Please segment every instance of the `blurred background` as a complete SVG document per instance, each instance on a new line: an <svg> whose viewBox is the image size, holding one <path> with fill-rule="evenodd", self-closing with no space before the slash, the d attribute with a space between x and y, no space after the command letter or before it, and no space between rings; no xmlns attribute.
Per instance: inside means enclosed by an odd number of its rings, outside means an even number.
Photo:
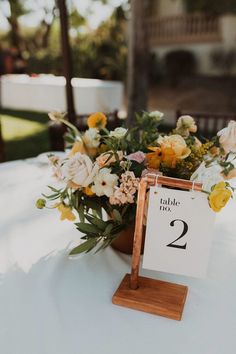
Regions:
<svg viewBox="0 0 236 354"><path fill-rule="evenodd" d="M31 157L48 150L61 149L62 129L48 124L47 112L51 110L67 111L69 119L83 130L87 115L100 110L108 114L111 128L123 124L125 118L128 125L132 125L135 110L159 110L166 114L165 126L174 126L177 115L192 114L199 122L201 132L207 136L212 134L230 119L236 119L236 0L230 0L52 0L0 0L0 114L1 118L0 143L0 161Z"/></svg>

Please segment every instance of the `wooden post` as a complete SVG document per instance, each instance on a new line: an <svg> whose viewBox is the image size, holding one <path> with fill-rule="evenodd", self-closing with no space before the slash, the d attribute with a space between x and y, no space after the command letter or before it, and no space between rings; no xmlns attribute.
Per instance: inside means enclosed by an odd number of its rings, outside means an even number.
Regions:
<svg viewBox="0 0 236 354"><path fill-rule="evenodd" d="M141 247L142 243L143 229L143 221L145 202L147 183L146 179L142 179L139 185L138 195L138 199L137 204L140 207L137 209L135 225L134 242L132 260L132 267L130 281L130 288L134 290L138 288L138 278L140 263Z"/></svg>
<svg viewBox="0 0 236 354"><path fill-rule="evenodd" d="M66 1L64 0L57 0L60 14L61 36L62 47L63 69L64 75L66 79L66 90L67 108L68 118L71 123L75 123L76 118L74 106L73 90L71 82L72 78L72 63L70 45L69 41L68 28L68 18L66 5Z"/></svg>
<svg viewBox="0 0 236 354"><path fill-rule="evenodd" d="M129 33L129 42L128 65L128 125L131 127L134 119L134 113L147 109L148 87L148 60L149 54L147 36L146 16L147 12L147 6L148 2L145 0L131 0L131 13Z"/></svg>

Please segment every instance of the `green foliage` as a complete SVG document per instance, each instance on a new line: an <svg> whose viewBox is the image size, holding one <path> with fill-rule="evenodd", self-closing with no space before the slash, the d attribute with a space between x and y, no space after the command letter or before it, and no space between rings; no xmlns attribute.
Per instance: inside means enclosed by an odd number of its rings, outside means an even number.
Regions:
<svg viewBox="0 0 236 354"><path fill-rule="evenodd" d="M112 80L124 80L126 73L127 49L127 44L125 38L125 28L126 24L125 13L122 7L117 7L109 19L105 21L95 30L89 30L86 27L86 19L73 8L69 16L69 23L73 34L70 39L72 51L73 73L74 77L94 78ZM22 28L20 33L24 48L23 55L27 61L29 73L50 73L61 76L63 72L61 51L60 28L59 18L56 18L50 26L46 47L42 47L41 40L37 42L40 32L40 28L28 29ZM0 36L6 41L10 42L10 32Z"/></svg>
<svg viewBox="0 0 236 354"><path fill-rule="evenodd" d="M147 112L143 112L139 114L136 114L136 119L135 124L133 129L132 127L129 133L131 144L129 144L129 153L133 152L141 150L141 151L148 152L147 147L152 146L157 139L159 135L158 128L162 122L162 119L154 116L152 116Z"/></svg>
<svg viewBox="0 0 236 354"><path fill-rule="evenodd" d="M83 35L81 34L76 37L72 42L73 54L73 67L75 76L105 79L121 80L124 79L126 72L127 46L125 39L125 14L121 8L117 8L114 12L110 19L109 19L100 25L97 30Z"/></svg>

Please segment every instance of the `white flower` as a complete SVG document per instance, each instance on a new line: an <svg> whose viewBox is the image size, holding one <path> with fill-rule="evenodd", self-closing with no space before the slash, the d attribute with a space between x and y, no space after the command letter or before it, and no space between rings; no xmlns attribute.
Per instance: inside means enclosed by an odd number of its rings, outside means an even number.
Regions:
<svg viewBox="0 0 236 354"><path fill-rule="evenodd" d="M110 131L110 137L114 137L118 139L122 139L125 135L127 133L127 129L126 129L122 127L120 127L116 128L114 131Z"/></svg>
<svg viewBox="0 0 236 354"><path fill-rule="evenodd" d="M107 168L102 168L95 177L94 180L94 185L92 186L92 190L97 196L101 196L105 195L108 197L112 196L114 192L114 189L118 182L118 176L114 174L111 174L111 169Z"/></svg>
<svg viewBox="0 0 236 354"><path fill-rule="evenodd" d="M196 124L194 120L191 116L187 115L182 115L184 116L179 117L176 125L176 132L186 138L188 137L190 133L195 133L197 132L197 128Z"/></svg>
<svg viewBox="0 0 236 354"><path fill-rule="evenodd" d="M159 111L153 111L149 113L149 115L151 118L155 118L157 122L158 121L161 121L163 119L164 113L163 113Z"/></svg>
<svg viewBox="0 0 236 354"><path fill-rule="evenodd" d="M208 167L206 167L204 162L201 163L201 164L191 177L192 182L193 181L198 182L203 184L202 188L204 191L211 192L211 187L219 182L223 181L224 179L222 175L221 174L221 168L219 165L215 165Z"/></svg>
<svg viewBox="0 0 236 354"><path fill-rule="evenodd" d="M226 153L233 152L235 153L236 151L236 121L232 121L234 120L230 121L227 127L218 132L219 140L219 141Z"/></svg>
<svg viewBox="0 0 236 354"><path fill-rule="evenodd" d="M96 148L98 147L100 143L100 139L101 137L97 128L89 128L85 133L83 137L83 141L86 146L90 148Z"/></svg>
<svg viewBox="0 0 236 354"><path fill-rule="evenodd" d="M55 111L51 111L53 112L48 113L49 118L53 121L56 121L61 122L59 121L65 117L65 114Z"/></svg>
<svg viewBox="0 0 236 354"><path fill-rule="evenodd" d="M93 163L90 158L86 155L78 152L73 156L67 160L62 164L61 169L63 179L67 182L72 182L79 186L86 187L93 182L94 177L97 172L99 168L97 164L93 164Z"/></svg>
<svg viewBox="0 0 236 354"><path fill-rule="evenodd" d="M62 180L62 173L61 168L62 162L63 160L59 159L61 158L55 155L50 155L49 157L48 155L49 162L52 167L53 173L53 175L56 179L61 180Z"/></svg>
<svg viewBox="0 0 236 354"><path fill-rule="evenodd" d="M178 130L181 129L185 129L189 131L189 132L196 133L197 129L197 128L196 124L194 120L191 116L187 115L182 115L184 116L179 117L176 126Z"/></svg>

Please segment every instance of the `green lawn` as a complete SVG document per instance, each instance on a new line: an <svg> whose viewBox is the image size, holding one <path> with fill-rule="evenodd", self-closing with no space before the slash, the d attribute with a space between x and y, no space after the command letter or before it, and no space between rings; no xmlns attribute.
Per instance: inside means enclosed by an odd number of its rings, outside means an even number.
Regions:
<svg viewBox="0 0 236 354"><path fill-rule="evenodd" d="M5 142L6 152L6 159L11 160L20 159L35 156L42 152L50 150L49 144L48 131L48 125L47 127L48 119L47 114L43 113L30 112L26 111L4 110L0 110L0 117L2 125L2 130L3 138Z"/></svg>

